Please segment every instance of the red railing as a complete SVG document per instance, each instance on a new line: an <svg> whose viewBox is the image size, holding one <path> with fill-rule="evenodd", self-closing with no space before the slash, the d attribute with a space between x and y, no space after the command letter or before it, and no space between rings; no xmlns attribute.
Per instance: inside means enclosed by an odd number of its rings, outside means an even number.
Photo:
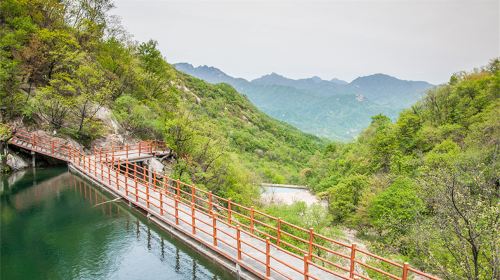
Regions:
<svg viewBox="0 0 500 280"><path fill-rule="evenodd" d="M12 144L16 145L69 162L88 176L123 195L126 199L150 213L155 215L165 222L170 223L164 216L171 211L173 220L172 224L180 230L262 278L309 279L324 279L327 274L329 278L350 279L365 279L378 278L406 280L418 275L420 279L438 280L438 278L411 267L408 263L401 264L371 253L352 244L343 243L315 232L313 228L305 229L251 207L245 206L191 185L155 172L129 160L142 154L151 155L168 149L163 142L150 141L142 142L132 145L93 149L93 155L88 155L68 143L24 131L17 131L11 140ZM200 233L210 237L210 242L200 237ZM190 227L189 231L179 226L181 223ZM219 244L224 244L226 250L221 250ZM250 260L259 265L250 265L247 260ZM230 255L227 248L236 252Z"/></svg>

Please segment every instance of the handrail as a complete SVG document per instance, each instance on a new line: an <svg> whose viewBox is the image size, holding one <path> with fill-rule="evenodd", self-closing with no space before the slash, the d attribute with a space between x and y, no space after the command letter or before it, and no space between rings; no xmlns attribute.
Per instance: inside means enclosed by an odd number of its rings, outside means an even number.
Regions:
<svg viewBox="0 0 500 280"><path fill-rule="evenodd" d="M210 192L153 171L129 160L131 156L144 154L153 155L158 152L164 152L168 149L164 142L156 141L142 141L132 145L113 146L109 148L92 148L93 153L89 155L67 142L63 142L58 139L22 130L17 130L9 143L69 162L89 176L109 187L124 191L128 200L133 195L131 202L149 212L156 208L162 220L164 214L173 209L176 226L181 222L191 225L191 232L185 232L197 240L196 231L212 236L213 241L210 248L231 259L263 278L269 278L272 272L286 278L293 277L278 268L283 267L300 274L305 279L319 279L310 268L316 268L333 276L345 279L371 279L369 273L398 280L408 280L411 274L433 280L438 278L411 267L408 263L400 264L356 247L356 243L349 245L317 233L312 228L306 229L250 207L234 202L229 198L224 198ZM303 262L303 268L298 268L270 253L270 248L284 253ZM264 272L249 266L242 261L243 255L265 266ZM241 233L267 245L267 248L257 248L242 238ZM216 246L219 241L236 251L236 256L228 255ZM252 254L252 250L262 254L266 260L259 259ZM225 234L232 242L218 237L218 233ZM208 232L202 227L211 225L213 232ZM183 213L189 217L186 221L179 213ZM226 230L236 231L236 237ZM141 200L145 201L145 205L138 204ZM202 217L208 217L209 221L205 221Z"/></svg>

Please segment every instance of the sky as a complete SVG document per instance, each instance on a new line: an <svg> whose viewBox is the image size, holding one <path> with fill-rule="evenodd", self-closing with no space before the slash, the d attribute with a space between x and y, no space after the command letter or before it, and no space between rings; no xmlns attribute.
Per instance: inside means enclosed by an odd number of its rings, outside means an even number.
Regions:
<svg viewBox="0 0 500 280"><path fill-rule="evenodd" d="M423 80L436 84L447 82L451 74L486 65L492 58L500 56L500 0L400 0L300 1L270 0L250 1L234 0L230 1L202 0L115 0L115 8L111 13L119 16L123 25L136 41L157 40L162 53L170 63L187 62L196 66L205 65L217 67L232 76L253 79L272 72L278 73L291 78L303 78L318 76L324 79L337 78L350 81L358 77L378 73L384 73L408 80Z"/></svg>

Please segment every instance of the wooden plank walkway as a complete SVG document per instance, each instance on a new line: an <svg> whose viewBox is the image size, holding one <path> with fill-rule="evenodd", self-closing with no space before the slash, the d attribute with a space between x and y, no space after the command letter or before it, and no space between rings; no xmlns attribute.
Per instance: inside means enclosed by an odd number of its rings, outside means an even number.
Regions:
<svg viewBox="0 0 500 280"><path fill-rule="evenodd" d="M147 213L148 217L152 217L168 225L255 275L263 279L369 279L366 270L370 270L381 276L398 280L407 280L410 274L434 280L439 279L412 268L407 264L399 264L357 248L354 244L348 245L315 233L312 228L307 230L268 215L253 208L234 203L229 200L176 180L172 180L145 168L133 162L152 158L157 155L169 153L162 143L151 141L109 150L97 149L92 155L88 155L72 146L47 137L38 137L30 133L22 132L15 135L10 144L68 162L71 167ZM402 270L399 276L373 265L373 261ZM365 262L367 258L372 258L371 266ZM301 237L298 233L305 233L309 238ZM295 229L290 233L282 227ZM254 216L260 214L260 220ZM238 211L232 207L239 207Z"/></svg>

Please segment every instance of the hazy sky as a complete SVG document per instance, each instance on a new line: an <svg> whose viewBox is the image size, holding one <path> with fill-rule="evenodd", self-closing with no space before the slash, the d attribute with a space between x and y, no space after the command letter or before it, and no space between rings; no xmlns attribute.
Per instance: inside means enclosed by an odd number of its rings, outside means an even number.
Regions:
<svg viewBox="0 0 500 280"><path fill-rule="evenodd" d="M123 26L139 41L154 39L158 41L160 49L169 62L187 62L197 65L208 65L218 67L230 75L252 79L271 72L276 72L292 78L319 76L324 79L338 78L350 81L356 77L376 73L386 73L403 79L424 80L434 83L446 82L452 73L484 65L492 58L500 56L500 0L488 1L441 0L427 1L418 0L366 1L229 1L115 0L116 8L112 12L121 17Z"/></svg>

